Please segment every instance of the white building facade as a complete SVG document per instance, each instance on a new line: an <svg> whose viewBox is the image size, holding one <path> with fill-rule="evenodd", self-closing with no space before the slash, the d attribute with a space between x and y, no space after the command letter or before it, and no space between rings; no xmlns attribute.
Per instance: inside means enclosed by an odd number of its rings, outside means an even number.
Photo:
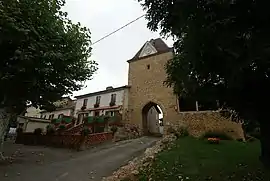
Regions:
<svg viewBox="0 0 270 181"><path fill-rule="evenodd" d="M53 104L57 107L56 108L55 110L51 112L47 111L44 110L40 112L40 118L46 119L50 119L50 120L54 119L58 119L63 117L64 116L73 117L74 115L74 108L76 103L77 102L69 98L63 98L63 99L56 102Z"/></svg>
<svg viewBox="0 0 270 181"><path fill-rule="evenodd" d="M25 112L24 116L29 117L31 117L40 118L40 114L41 110L37 108L30 106L32 107L28 107L26 110L26 114Z"/></svg>
<svg viewBox="0 0 270 181"><path fill-rule="evenodd" d="M55 110L51 112L45 110L41 110L38 108L33 107L31 106L27 108L25 113L24 116L29 117L37 118L46 119L50 120L59 118L62 116L66 116L73 117L74 115L74 110L76 102L77 101L70 99L72 98L67 97L55 102L54 105L56 106L56 110Z"/></svg>
<svg viewBox="0 0 270 181"><path fill-rule="evenodd" d="M41 111L40 116L40 118L47 119L51 119L49 120L53 119L62 118L60 117L67 116L71 117L73 116L74 106L73 107L61 108L56 109L56 110L51 112L45 111Z"/></svg>
<svg viewBox="0 0 270 181"><path fill-rule="evenodd" d="M84 117L93 116L100 116L105 115L114 116L116 112L123 114L124 110L127 110L128 106L128 98L129 86L124 86L115 88L111 87L107 87L106 90L100 91L78 96L76 96L77 102L76 100L75 112L75 116L77 119L77 123L75 124L81 124Z"/></svg>

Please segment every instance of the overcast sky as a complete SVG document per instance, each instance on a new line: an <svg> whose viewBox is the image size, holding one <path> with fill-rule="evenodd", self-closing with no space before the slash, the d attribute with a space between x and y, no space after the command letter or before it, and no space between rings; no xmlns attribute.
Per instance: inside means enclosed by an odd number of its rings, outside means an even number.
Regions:
<svg viewBox="0 0 270 181"><path fill-rule="evenodd" d="M143 17L141 19L132 24L111 36L98 43L93 46L91 59L95 60L99 64L97 73L94 75L92 80L86 82L86 88L74 93L74 95L78 95L96 91L103 90L108 86L118 87L119 86L127 85L128 81L128 65L127 60L132 58L145 42L151 39L160 37L158 32L152 32L146 27L147 22ZM140 16L145 14L137 0L67 0L64 10L68 12L68 16L74 23L79 22L84 26L88 27L91 31L92 37L92 43ZM172 46L172 40L164 40L168 45Z"/></svg>

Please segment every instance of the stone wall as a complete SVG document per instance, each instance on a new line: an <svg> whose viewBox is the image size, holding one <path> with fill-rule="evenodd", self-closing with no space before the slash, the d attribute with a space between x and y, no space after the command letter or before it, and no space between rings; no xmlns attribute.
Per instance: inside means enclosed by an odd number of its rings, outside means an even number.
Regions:
<svg viewBox="0 0 270 181"><path fill-rule="evenodd" d="M160 106L164 115L164 120L171 120L171 117L176 117L177 101L176 97L173 93L172 89L164 86L164 82L166 79L166 72L164 68L168 60L173 58L173 52L169 52L161 54L154 56L152 56L129 63L129 82L130 88L128 105L129 116L128 121L134 124L136 124L142 127L142 110L150 101ZM149 64L150 69L146 68Z"/></svg>
<svg viewBox="0 0 270 181"><path fill-rule="evenodd" d="M202 135L204 132L212 130L223 131L227 132L235 138L243 138L243 133L241 125L230 121L221 116L216 112L180 112L181 110L178 105L177 96L173 94L173 89L164 85L167 75L165 70L165 66L168 61L173 58L173 52L169 51L163 53L147 57L129 62L129 76L128 83L130 87L128 98L128 109L124 117L124 121L127 123L135 124L139 126L141 135L144 124L143 121L143 109L152 102L153 103L159 105L162 110L164 123L165 127L164 132L170 126L176 127L184 124L187 125L191 135L198 136Z"/></svg>
<svg viewBox="0 0 270 181"><path fill-rule="evenodd" d="M165 121L165 132L170 127L176 129L179 127L187 127L188 130L191 136L199 137L201 136L206 132L211 131L215 131L222 132L226 133L235 139L244 138L244 135L241 124L234 122L233 122L226 118L220 115L221 114L217 111L204 111L200 112L180 112L175 119Z"/></svg>

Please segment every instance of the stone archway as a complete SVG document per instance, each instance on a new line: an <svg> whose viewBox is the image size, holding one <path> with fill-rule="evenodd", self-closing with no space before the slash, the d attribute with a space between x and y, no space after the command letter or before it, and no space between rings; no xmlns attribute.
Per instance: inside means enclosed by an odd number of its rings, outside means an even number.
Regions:
<svg viewBox="0 0 270 181"><path fill-rule="evenodd" d="M156 40L151 40L146 43L133 58L128 61L129 65L128 84L130 87L128 95L128 99L129 121L130 123L138 125L142 133L144 134L148 132L147 129L146 112L150 110L153 105L159 105L164 115L164 131L166 134L166 129L169 125L171 121L178 119L178 107L177 96L173 93L173 89L164 85L164 81L166 80L167 74L164 68L169 60L173 59L173 49L168 47L161 39L154 39ZM149 54L149 50L153 50L153 48L156 50Z"/></svg>
<svg viewBox="0 0 270 181"><path fill-rule="evenodd" d="M150 101L143 107L142 112L142 120L143 134L146 135L162 135L163 133L163 116L161 119L160 115L164 116L163 115L163 112L159 105L151 101Z"/></svg>

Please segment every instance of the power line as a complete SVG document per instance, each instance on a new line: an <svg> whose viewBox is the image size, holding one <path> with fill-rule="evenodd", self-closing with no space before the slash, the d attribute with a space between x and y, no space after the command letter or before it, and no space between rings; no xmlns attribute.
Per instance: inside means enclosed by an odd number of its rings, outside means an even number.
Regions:
<svg viewBox="0 0 270 181"><path fill-rule="evenodd" d="M93 45L101 41L110 36L119 31L133 23L137 21L143 17L145 16L145 14L135 19L123 26L114 31L103 37L91 44Z"/></svg>

